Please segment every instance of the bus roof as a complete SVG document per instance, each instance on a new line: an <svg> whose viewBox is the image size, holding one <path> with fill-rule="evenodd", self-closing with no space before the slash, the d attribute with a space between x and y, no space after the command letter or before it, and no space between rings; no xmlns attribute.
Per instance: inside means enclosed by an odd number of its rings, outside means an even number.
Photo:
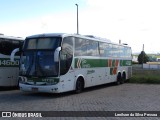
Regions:
<svg viewBox="0 0 160 120"><path fill-rule="evenodd" d="M25 38L32 38L45 37L64 37L62 36L66 33L42 33L44 34L40 34L32 35Z"/></svg>
<svg viewBox="0 0 160 120"><path fill-rule="evenodd" d="M84 35L74 34L60 33L43 33L45 34L40 34L29 36L26 38L31 38L44 37L62 37L73 36L82 38L86 38L98 41L103 41L111 43L109 42L112 42L108 39L98 37L91 35Z"/></svg>
<svg viewBox="0 0 160 120"><path fill-rule="evenodd" d="M111 42L111 40L104 38L97 37L92 35L86 35L74 34L60 33L45 33L41 34L38 34L26 37L27 39L32 38L47 37L63 37L72 36L81 38L93 40L103 42L114 44L120 45L121 46L125 46L130 47L128 45L115 43Z"/></svg>
<svg viewBox="0 0 160 120"><path fill-rule="evenodd" d="M24 38L20 37L8 36L1 34L0 33L0 38L12 39L13 40L24 40Z"/></svg>

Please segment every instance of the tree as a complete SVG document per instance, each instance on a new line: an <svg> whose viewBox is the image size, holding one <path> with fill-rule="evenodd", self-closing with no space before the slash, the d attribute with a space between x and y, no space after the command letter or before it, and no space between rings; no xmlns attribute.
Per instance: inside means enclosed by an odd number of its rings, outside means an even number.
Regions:
<svg viewBox="0 0 160 120"><path fill-rule="evenodd" d="M140 51L142 52L138 55L138 60L139 64L145 63L149 61L149 57L147 55L144 51Z"/></svg>

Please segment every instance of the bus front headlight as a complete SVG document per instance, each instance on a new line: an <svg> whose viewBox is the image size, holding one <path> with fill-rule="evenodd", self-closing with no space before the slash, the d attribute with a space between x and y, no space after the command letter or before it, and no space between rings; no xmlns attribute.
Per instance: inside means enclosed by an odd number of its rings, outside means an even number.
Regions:
<svg viewBox="0 0 160 120"><path fill-rule="evenodd" d="M26 82L26 78L24 77L19 76L18 80L21 84L22 83Z"/></svg>

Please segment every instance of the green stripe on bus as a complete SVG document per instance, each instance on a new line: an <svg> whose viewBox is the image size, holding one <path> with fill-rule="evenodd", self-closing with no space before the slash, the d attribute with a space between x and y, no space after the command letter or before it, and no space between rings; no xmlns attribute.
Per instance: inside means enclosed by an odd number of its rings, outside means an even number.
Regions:
<svg viewBox="0 0 160 120"><path fill-rule="evenodd" d="M59 82L59 78L35 78L31 77L33 78L27 78L27 81L30 82L41 82L54 83L58 83Z"/></svg>
<svg viewBox="0 0 160 120"><path fill-rule="evenodd" d="M132 61L130 60L125 60L111 59L86 59L82 58L84 59L78 58L76 58L75 61L75 68L86 68L101 67L110 67L125 66L130 66L132 65Z"/></svg>

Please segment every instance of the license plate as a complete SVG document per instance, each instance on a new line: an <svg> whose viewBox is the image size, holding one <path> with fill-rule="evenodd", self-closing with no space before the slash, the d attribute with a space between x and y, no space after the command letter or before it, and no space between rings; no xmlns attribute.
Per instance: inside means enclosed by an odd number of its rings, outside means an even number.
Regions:
<svg viewBox="0 0 160 120"><path fill-rule="evenodd" d="M32 92L38 92L38 88L32 88Z"/></svg>

